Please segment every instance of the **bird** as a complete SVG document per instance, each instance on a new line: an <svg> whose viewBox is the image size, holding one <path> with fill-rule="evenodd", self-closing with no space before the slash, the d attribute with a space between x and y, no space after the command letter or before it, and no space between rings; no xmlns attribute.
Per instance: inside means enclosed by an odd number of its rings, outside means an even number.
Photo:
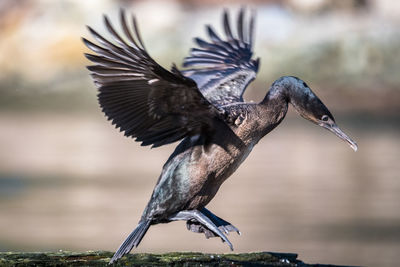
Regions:
<svg viewBox="0 0 400 267"><path fill-rule="evenodd" d="M85 53L86 58L94 64L87 67L98 91L98 102L105 115L125 136L134 138L144 146L158 147L180 141L174 151L164 165L149 201L136 227L123 242L110 260L112 264L138 246L151 225L181 220L186 221L187 229L194 232L205 234L206 238L219 237L233 250L232 244L226 236L229 232L241 233L233 224L219 217L206 208L226 179L233 174L260 140L281 123L287 113L289 104L305 119L332 132L338 137L346 142L356 151L358 145L338 127L330 111L304 81L294 76L283 76L273 82L263 99L259 102L246 102L242 96L248 86L256 77L259 67L260 58L253 58L253 53L255 14L253 10L249 17L244 7L238 11L236 23L231 23L231 17L228 10L224 9L222 16L223 35L218 35L211 25L206 25L208 39L195 38L196 47L192 48L189 54L183 61L183 69L179 70L174 63L170 70L165 69L150 56L139 33L136 17L131 14L129 23L125 11L121 8L119 16L122 36L111 23L108 17L104 14L104 24L113 41L105 38L88 25L88 30L97 43L82 37L83 43L94 53Z"/></svg>

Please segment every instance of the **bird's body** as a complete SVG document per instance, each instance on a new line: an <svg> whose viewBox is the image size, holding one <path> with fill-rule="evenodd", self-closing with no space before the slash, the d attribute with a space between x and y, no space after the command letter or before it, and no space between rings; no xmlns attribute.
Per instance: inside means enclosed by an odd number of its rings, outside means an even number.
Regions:
<svg viewBox="0 0 400 267"><path fill-rule="evenodd" d="M134 137L144 145L152 145L156 147L183 139L166 162L150 199L137 226L120 247L111 260L112 263L137 246L151 225L178 220L185 220L190 231L206 234L206 238L218 236L233 249L225 234L232 231L240 232L236 227L215 215L205 208L215 195L223 182L236 171L262 137L275 128L285 118L289 102L305 118L333 132L356 149L356 144L337 127L331 114L327 108L303 81L295 77L289 76L282 77L274 82L264 99L259 103L248 103L243 100L243 94L247 86L255 77L258 70L259 60L252 59L252 48L254 17L245 28L243 9L238 15L237 30L237 37L233 36L227 12L223 15L223 24L227 40L222 40L210 26L207 27L210 43L197 38L196 42L199 48L193 48L190 56L185 59L184 66L189 68L181 72L175 66L169 72L156 63L148 54L138 33L136 22L133 18L134 38L126 23L125 14L121 10L121 25L127 40L120 38L105 16L106 27L118 45L108 41L89 27L90 32L102 47L84 39L85 44L98 55L85 54L95 65L88 67L99 91L99 101L104 113L125 135Z"/></svg>
<svg viewBox="0 0 400 267"><path fill-rule="evenodd" d="M166 207L156 211L164 216L170 216L178 210L202 208L206 206L215 195L221 185L230 175L234 173L239 166L247 157L255 145L261 137L262 126L258 125L257 121L251 119L258 111L256 105L246 106L248 114L239 127L235 127L231 130L241 141L233 145L231 140L227 139L225 129L215 129L215 141L208 143L199 135L185 138L177 147L164 166L150 202L151 205L159 205ZM260 134L258 137L254 136L254 130L259 130ZM154 218L154 213L149 215Z"/></svg>

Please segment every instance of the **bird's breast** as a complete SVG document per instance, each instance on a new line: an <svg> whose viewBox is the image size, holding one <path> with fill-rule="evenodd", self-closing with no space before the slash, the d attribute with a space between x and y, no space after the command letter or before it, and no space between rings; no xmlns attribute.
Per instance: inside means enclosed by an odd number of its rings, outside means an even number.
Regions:
<svg viewBox="0 0 400 267"><path fill-rule="evenodd" d="M220 146L214 144L206 148L201 146L194 148L190 162L190 186L192 198L189 208L196 208L203 207L208 204L210 200L214 197L222 183L234 173L240 165L247 157L255 145L254 143L250 143L240 149L225 149Z"/></svg>

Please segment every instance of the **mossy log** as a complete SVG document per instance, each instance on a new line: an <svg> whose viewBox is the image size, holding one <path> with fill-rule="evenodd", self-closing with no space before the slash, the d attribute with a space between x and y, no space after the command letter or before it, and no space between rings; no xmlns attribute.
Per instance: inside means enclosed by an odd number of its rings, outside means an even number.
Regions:
<svg viewBox="0 0 400 267"><path fill-rule="evenodd" d="M287 267L292 266L325 266L321 265L306 264L297 259L297 254L264 252L233 254L207 254L191 252L175 252L171 253L159 254L140 253L130 254L124 257L111 266L283 266ZM57 252L0 252L0 266L107 266L110 259L113 253L102 251L76 252L61 251Z"/></svg>

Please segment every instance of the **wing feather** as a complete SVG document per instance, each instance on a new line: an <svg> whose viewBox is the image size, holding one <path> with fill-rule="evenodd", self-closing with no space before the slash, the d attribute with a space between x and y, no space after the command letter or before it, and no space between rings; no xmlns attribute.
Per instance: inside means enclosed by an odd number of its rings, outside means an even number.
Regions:
<svg viewBox="0 0 400 267"><path fill-rule="evenodd" d="M120 15L121 26L125 39L116 31L108 17L104 15L104 24L114 42L108 40L89 27L89 31L98 44L94 43L83 38L85 45L96 54L84 54L93 64L88 69L98 89L98 99L101 107L107 118L127 136L133 137L144 145L151 145L155 147L171 143L190 135L201 134L207 137L212 135L215 123L221 123L221 112L204 98L193 80L182 75L174 66L171 71L166 70L153 60L148 54L141 39L135 17L132 16L132 31L128 25L125 13L122 9ZM207 58L196 60L194 64L206 63L211 64L224 64L224 57L212 54ZM219 37L213 35L216 41Z"/></svg>
<svg viewBox="0 0 400 267"><path fill-rule="evenodd" d="M254 80L258 71L259 59L252 59L253 51L254 13L247 24L246 22L244 9L241 9L238 16L236 25L237 37L234 36L231 25L228 10L224 10L222 22L226 40L223 40L214 30L210 25L206 26L207 33L210 40L209 42L199 38L194 39L199 48L193 48L190 53L190 56L186 57L183 63L183 67L189 68L182 72L188 77L195 80L202 94L214 105L220 107L224 105L239 102L243 102L243 94L250 82Z"/></svg>

